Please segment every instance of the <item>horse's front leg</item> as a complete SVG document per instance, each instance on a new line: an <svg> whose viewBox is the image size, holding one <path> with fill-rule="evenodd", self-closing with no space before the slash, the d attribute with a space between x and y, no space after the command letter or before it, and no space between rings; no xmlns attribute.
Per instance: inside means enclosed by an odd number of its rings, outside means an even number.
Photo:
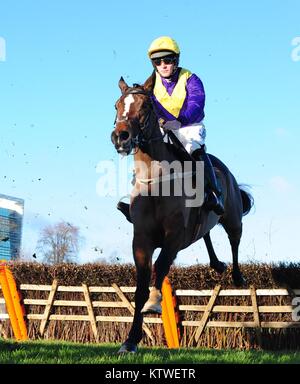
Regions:
<svg viewBox="0 0 300 384"><path fill-rule="evenodd" d="M157 259L154 265L155 280L154 287L151 289L149 298L145 304L142 310L143 313L155 313L162 314L161 300L162 302L162 295L161 291L163 282L165 278L168 274L171 266L176 257L178 252L181 248L182 242L182 237L179 233L178 236L166 238L165 242Z"/></svg>
<svg viewBox="0 0 300 384"><path fill-rule="evenodd" d="M143 336L143 332L142 328L143 322L143 314L140 312L149 296L149 287L152 271L152 255L154 251L154 247L150 244L149 240L142 235L135 235L133 241L133 251L136 268L136 275L137 283L135 295L135 309L133 321L128 337L121 347L118 353L131 352L137 352L137 345L141 340Z"/></svg>

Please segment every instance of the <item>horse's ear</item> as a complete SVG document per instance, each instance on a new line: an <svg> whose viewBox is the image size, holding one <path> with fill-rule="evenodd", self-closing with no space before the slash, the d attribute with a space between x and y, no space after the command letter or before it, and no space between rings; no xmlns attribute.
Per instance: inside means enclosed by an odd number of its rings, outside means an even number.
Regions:
<svg viewBox="0 0 300 384"><path fill-rule="evenodd" d="M155 77L155 72L154 70L150 77L146 80L143 86L144 90L149 93L153 93L152 92L154 88L156 75Z"/></svg>
<svg viewBox="0 0 300 384"><path fill-rule="evenodd" d="M121 89L122 94L124 94L129 87L125 81L123 77L121 77L118 84L120 89Z"/></svg>

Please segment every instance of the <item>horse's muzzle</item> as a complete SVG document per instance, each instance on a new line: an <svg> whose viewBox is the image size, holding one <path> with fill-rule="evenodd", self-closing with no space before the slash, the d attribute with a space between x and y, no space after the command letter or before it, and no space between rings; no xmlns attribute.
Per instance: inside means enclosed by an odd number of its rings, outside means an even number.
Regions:
<svg viewBox="0 0 300 384"><path fill-rule="evenodd" d="M111 137L112 142L114 145L118 153L126 155L129 155L133 148L133 144L131 134L127 131L123 130L125 131L121 131L118 135L115 131L112 132Z"/></svg>

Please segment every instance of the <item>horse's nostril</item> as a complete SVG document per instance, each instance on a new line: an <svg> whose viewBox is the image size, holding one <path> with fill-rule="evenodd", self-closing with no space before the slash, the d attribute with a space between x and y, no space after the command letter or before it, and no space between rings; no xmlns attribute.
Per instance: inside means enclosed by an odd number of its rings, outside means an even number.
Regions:
<svg viewBox="0 0 300 384"><path fill-rule="evenodd" d="M129 136L130 138L129 132L125 131L121 131L119 135L119 140L122 142L128 140Z"/></svg>
<svg viewBox="0 0 300 384"><path fill-rule="evenodd" d="M113 131L111 135L111 140L113 144L115 144L117 140L117 136L115 132Z"/></svg>

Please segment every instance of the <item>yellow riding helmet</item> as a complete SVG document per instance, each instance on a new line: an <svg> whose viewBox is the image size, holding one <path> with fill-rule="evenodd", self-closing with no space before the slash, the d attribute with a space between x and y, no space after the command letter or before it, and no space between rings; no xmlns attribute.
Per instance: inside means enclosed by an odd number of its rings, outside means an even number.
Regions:
<svg viewBox="0 0 300 384"><path fill-rule="evenodd" d="M178 45L176 41L173 39L167 36L163 36L156 39L151 43L149 48L148 51L148 55L150 59L152 59L160 57L165 56L168 54L174 53L178 55L180 54L180 50Z"/></svg>

